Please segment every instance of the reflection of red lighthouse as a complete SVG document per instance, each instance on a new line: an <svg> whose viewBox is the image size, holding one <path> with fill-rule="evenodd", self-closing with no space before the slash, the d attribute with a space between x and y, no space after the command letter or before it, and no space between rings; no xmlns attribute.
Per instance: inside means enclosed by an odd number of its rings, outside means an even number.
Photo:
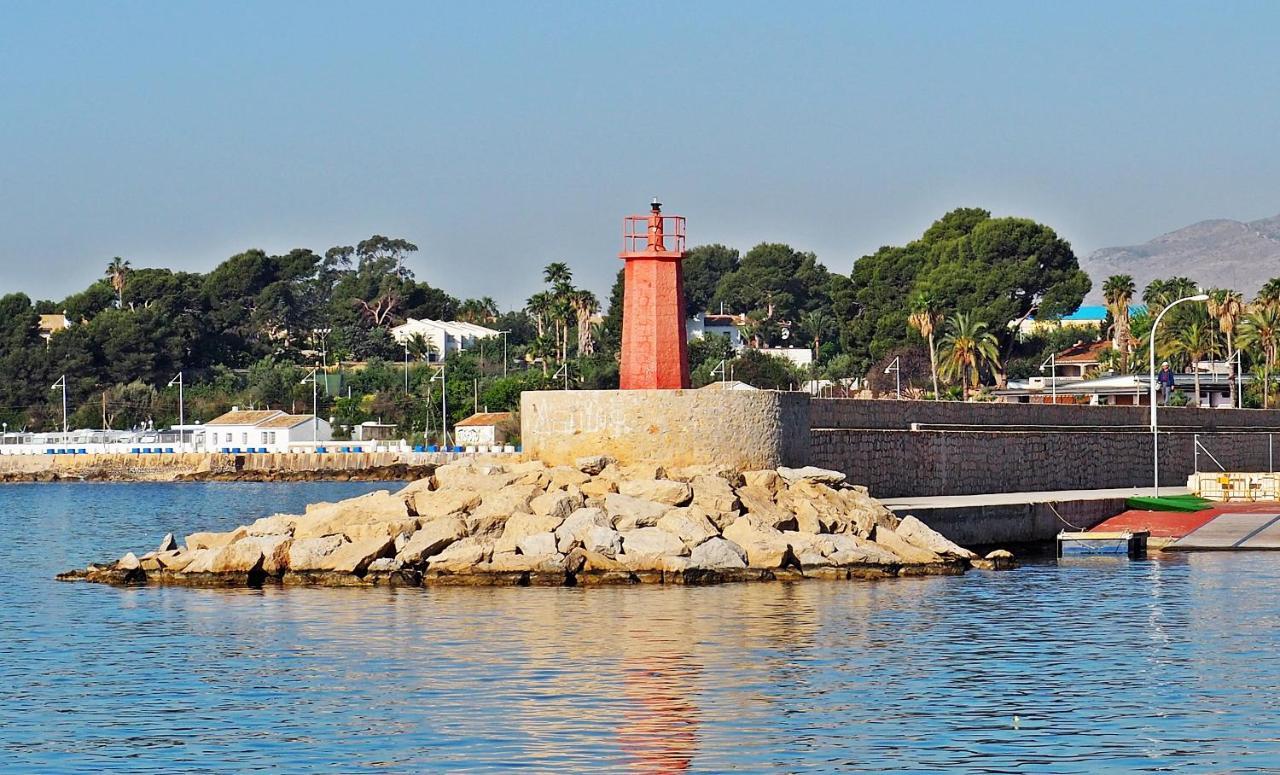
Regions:
<svg viewBox="0 0 1280 775"><path fill-rule="evenodd" d="M630 215L624 219L623 249L619 256L626 261L620 382L621 389L669 389L688 388L690 384L682 287L682 261L685 255L685 219L680 216L662 215L660 202L654 198L649 215Z"/></svg>

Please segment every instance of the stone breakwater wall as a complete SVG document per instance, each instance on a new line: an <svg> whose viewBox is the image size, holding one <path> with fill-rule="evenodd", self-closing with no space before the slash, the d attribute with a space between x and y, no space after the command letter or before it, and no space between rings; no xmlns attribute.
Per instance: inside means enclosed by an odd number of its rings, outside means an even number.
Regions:
<svg viewBox="0 0 1280 775"><path fill-rule="evenodd" d="M200 453L49 455L0 455L0 482L43 481L295 481L317 479L414 479L430 473L431 467L444 461L443 456L424 455L420 453L375 452L326 454L302 453L266 453L244 454Z"/></svg>
<svg viewBox="0 0 1280 775"><path fill-rule="evenodd" d="M178 584L196 586L258 586L268 583L350 586L447 584L566 585L651 582L682 583L812 578L839 579L961 573L973 566L995 569L1011 565L1011 554L998 552L981 559L910 516L899 518L860 488L845 484L843 474L809 467L749 470L710 466L674 468L621 465L605 456L590 456L567 466L548 466L539 461L511 464L477 459L450 464L396 492L382 490L345 501L310 505L304 514L273 515L226 532L190 534L181 547L170 534L153 550L59 575L59 579L121 584Z"/></svg>
<svg viewBox="0 0 1280 775"><path fill-rule="evenodd" d="M525 391L521 399L522 442L527 456L554 465L568 465L581 456L606 455L624 464L657 463L667 466L712 465L728 466L743 470L805 465L809 449L808 394L767 391L675 390L598 391Z"/></svg>

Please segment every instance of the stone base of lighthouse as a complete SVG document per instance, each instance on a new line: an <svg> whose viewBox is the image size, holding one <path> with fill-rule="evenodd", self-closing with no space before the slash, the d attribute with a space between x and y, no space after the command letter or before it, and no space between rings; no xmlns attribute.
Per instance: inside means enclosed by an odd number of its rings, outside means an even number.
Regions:
<svg viewBox="0 0 1280 775"><path fill-rule="evenodd" d="M648 389L677 389L690 387L682 277L682 262L677 258L645 257L626 258L620 386L623 390Z"/></svg>

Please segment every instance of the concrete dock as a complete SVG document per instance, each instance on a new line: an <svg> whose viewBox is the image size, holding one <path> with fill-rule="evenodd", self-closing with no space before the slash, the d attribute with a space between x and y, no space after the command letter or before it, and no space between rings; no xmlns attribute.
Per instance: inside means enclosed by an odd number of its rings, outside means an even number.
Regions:
<svg viewBox="0 0 1280 775"><path fill-rule="evenodd" d="M912 514L950 539L965 546L979 546L1050 541L1062 530L1087 530L1125 511L1127 498L1138 496L1153 496L1157 493L1150 486L1106 489L1043 491L973 495L939 496L883 499L882 503L901 516ZM1160 487L1159 494L1164 496L1189 494L1185 487Z"/></svg>

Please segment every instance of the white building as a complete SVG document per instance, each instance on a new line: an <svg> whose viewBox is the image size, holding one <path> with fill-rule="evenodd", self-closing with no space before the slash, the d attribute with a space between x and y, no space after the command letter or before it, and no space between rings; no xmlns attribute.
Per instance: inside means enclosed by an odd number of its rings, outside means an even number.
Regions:
<svg viewBox="0 0 1280 775"><path fill-rule="evenodd" d="M810 366L813 362L813 353L812 349L805 347L764 347L758 348L758 352L788 360L795 366L806 367Z"/></svg>
<svg viewBox="0 0 1280 775"><path fill-rule="evenodd" d="M471 446L489 446L505 444L510 430L514 425L514 415L510 412L485 412L476 414L455 423L455 440L458 445Z"/></svg>
<svg viewBox="0 0 1280 775"><path fill-rule="evenodd" d="M686 321L687 340L699 339L709 335L720 335L728 337L730 343L735 351L740 351L744 346L740 326L745 325L745 316L738 316L727 314L698 313Z"/></svg>
<svg viewBox="0 0 1280 775"><path fill-rule="evenodd" d="M404 324L392 328L390 332L393 338L402 345L416 336L422 336L434 348L428 360L435 361L456 352L473 348L479 340L500 336L498 331L474 324L454 321L451 322L409 318Z"/></svg>
<svg viewBox="0 0 1280 775"><path fill-rule="evenodd" d="M289 450L291 444L303 444L309 447L315 443L332 440L330 423L310 415L292 415L279 410L242 410L233 407L231 411L209 421L192 434L196 450L211 451L255 451L284 452Z"/></svg>

